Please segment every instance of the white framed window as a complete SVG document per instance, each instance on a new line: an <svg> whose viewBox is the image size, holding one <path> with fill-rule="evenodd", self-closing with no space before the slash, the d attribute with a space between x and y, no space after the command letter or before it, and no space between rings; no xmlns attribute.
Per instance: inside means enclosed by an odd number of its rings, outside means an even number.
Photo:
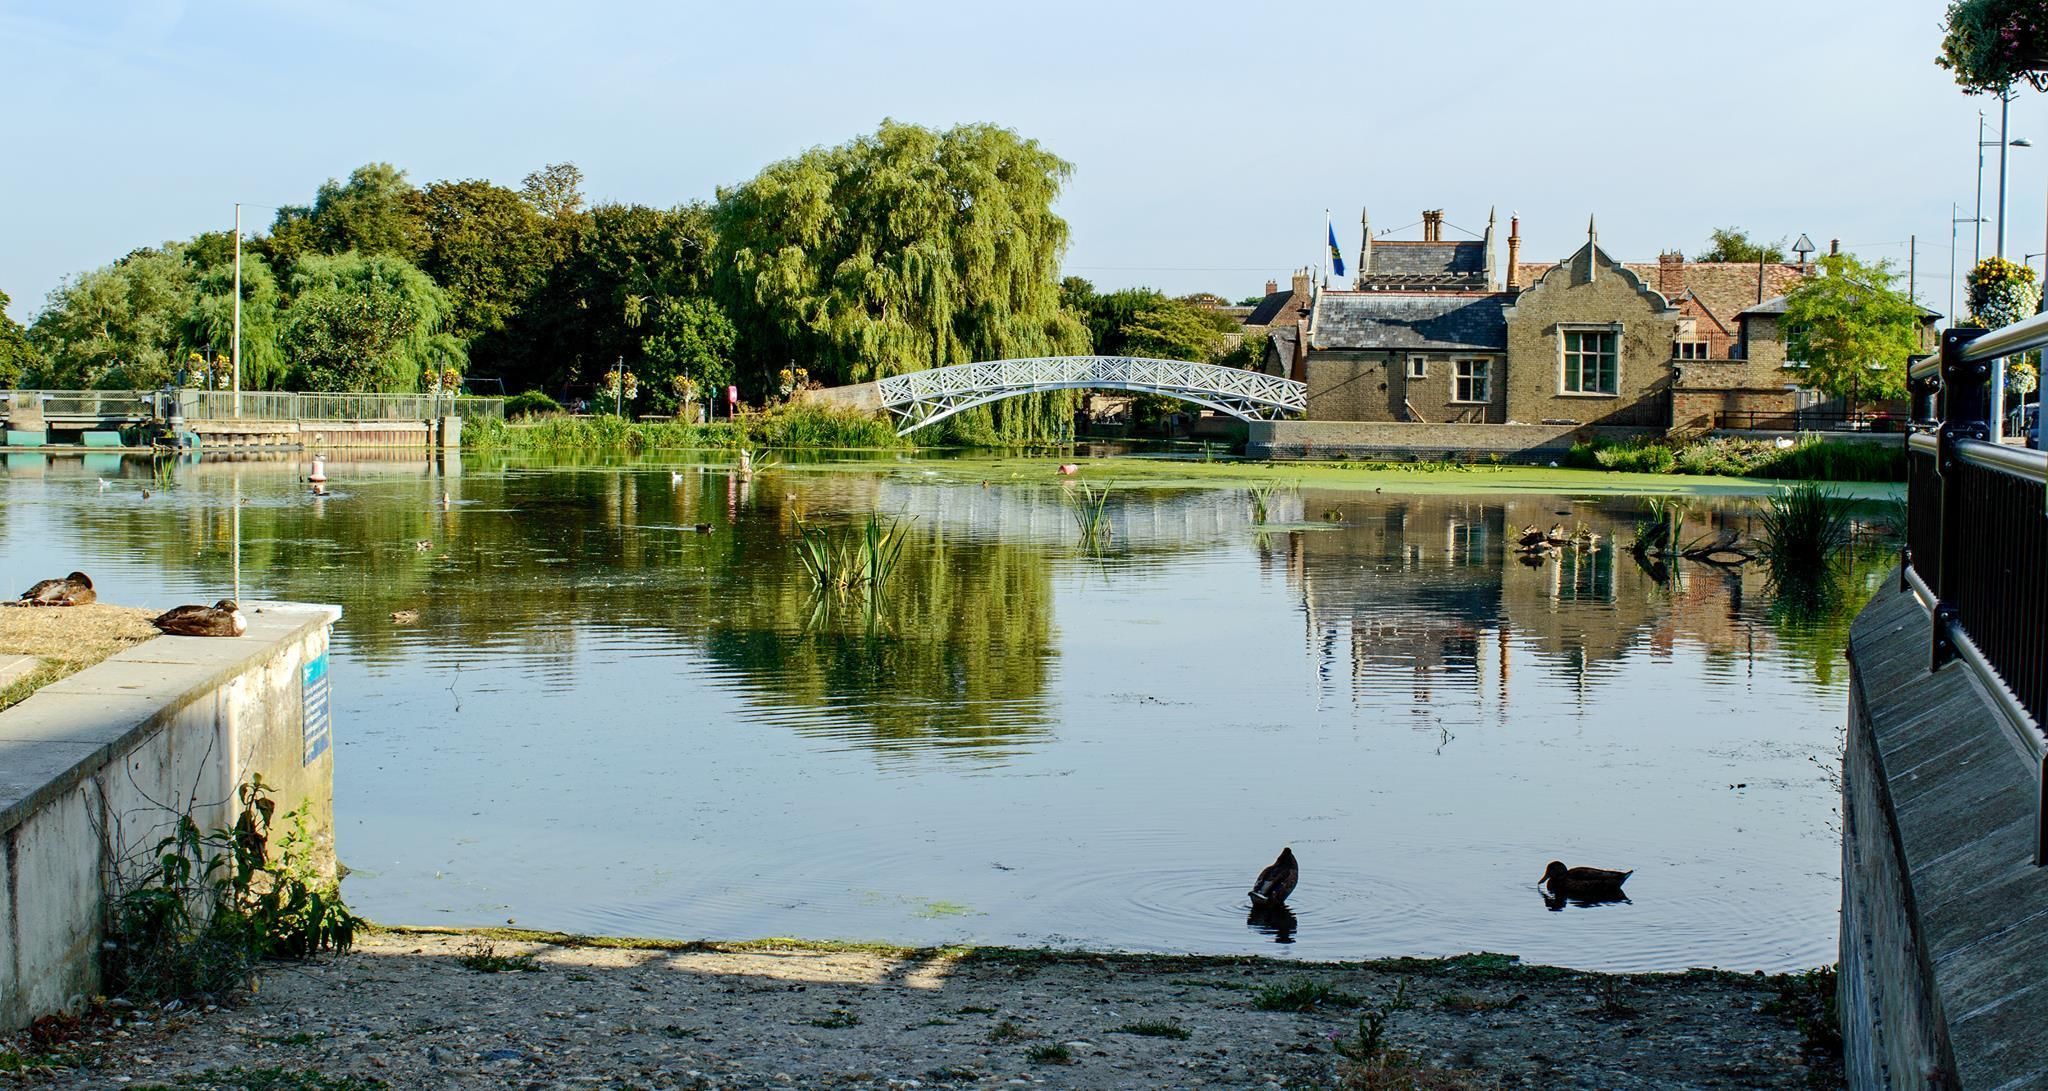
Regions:
<svg viewBox="0 0 2048 1091"><path fill-rule="evenodd" d="M1709 358L1709 352L1710 346L1708 342L1695 340L1680 340L1675 343L1675 359L1683 361L1705 360Z"/></svg>
<svg viewBox="0 0 2048 1091"><path fill-rule="evenodd" d="M1568 329L1562 330L1561 393L1577 395L1618 395L1618 330L1612 328L1592 329Z"/></svg>
<svg viewBox="0 0 2048 1091"><path fill-rule="evenodd" d="M1453 402L1483 404L1490 403L1490 361L1485 359L1460 359L1455 362Z"/></svg>
<svg viewBox="0 0 2048 1091"><path fill-rule="evenodd" d="M1425 356L1419 355L1412 355L1407 358L1407 378L1412 379L1424 379L1427 375L1427 361Z"/></svg>

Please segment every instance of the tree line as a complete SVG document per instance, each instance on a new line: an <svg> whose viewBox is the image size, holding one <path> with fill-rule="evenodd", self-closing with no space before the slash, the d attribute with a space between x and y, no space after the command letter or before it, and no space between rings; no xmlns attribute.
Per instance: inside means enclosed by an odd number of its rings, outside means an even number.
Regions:
<svg viewBox="0 0 2048 1091"><path fill-rule="evenodd" d="M885 121L876 132L776 163L712 199L665 208L585 201L582 174L572 163L548 164L514 188L476 179L415 184L397 166L373 162L320 186L310 203L279 209L269 228L244 239L241 270L242 388L415 392L464 377L562 396L634 394L630 410L658 413L735 383L753 400L772 400L807 382L831 386L957 362L1094 351L1250 361L1228 318L1197 302L1142 289L1101 294L1084 280L1058 277L1069 227L1051 208L1073 168L1035 142L996 125L972 124L941 131ZM135 388L226 382L234 296L232 234L209 231L189 240L137 249L108 265L64 280L25 330L0 315L0 386Z"/></svg>

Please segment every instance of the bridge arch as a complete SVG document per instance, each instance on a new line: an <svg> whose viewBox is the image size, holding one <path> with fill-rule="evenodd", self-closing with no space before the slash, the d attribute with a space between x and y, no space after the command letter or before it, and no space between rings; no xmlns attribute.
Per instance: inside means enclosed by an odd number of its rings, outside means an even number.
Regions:
<svg viewBox="0 0 2048 1091"><path fill-rule="evenodd" d="M1067 356L1014 359L947 366L880 379L876 386L882 407L896 418L901 436L973 407L1031 392L1067 389L1109 389L1158 394L1201 405L1244 420L1272 419L1306 411L1306 384L1256 371L1193 362L1118 356Z"/></svg>

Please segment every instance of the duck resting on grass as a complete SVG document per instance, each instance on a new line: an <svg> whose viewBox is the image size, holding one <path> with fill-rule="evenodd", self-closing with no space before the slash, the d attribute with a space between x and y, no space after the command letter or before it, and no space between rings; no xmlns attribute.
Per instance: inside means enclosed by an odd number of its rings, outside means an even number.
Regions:
<svg viewBox="0 0 2048 1091"><path fill-rule="evenodd" d="M48 579L37 582L10 605L30 607L56 607L85 605L95 602L96 596L92 582L86 574L75 571L61 579Z"/></svg>
<svg viewBox="0 0 2048 1091"><path fill-rule="evenodd" d="M1276 906L1284 902L1298 884L1299 868L1290 847L1284 847L1275 862L1261 871L1257 877L1249 893L1254 906Z"/></svg>
<svg viewBox="0 0 2048 1091"><path fill-rule="evenodd" d="M1548 863L1541 882L1554 894L1576 897L1596 897L1617 895L1628 878L1633 874L1633 870L1619 871L1588 867L1568 867L1559 860Z"/></svg>
<svg viewBox="0 0 2048 1091"><path fill-rule="evenodd" d="M222 599L212 606L185 605L174 608L152 619L152 624L164 634L200 637L239 637L246 632L248 622L233 599Z"/></svg>

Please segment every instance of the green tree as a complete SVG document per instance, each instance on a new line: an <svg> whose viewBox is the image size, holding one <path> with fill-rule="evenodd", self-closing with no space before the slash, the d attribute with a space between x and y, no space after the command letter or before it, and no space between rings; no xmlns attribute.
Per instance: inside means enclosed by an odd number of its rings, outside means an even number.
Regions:
<svg viewBox="0 0 2048 1091"><path fill-rule="evenodd" d="M407 392L420 390L423 372L463 367L461 344L441 331L451 309L446 294L426 274L397 256L350 253L333 256L312 255L302 258L293 282L294 298L285 320L282 343L296 386L310 390Z"/></svg>
<svg viewBox="0 0 2048 1091"><path fill-rule="evenodd" d="M540 215L553 219L562 219L573 216L581 211L584 198L581 189L583 174L573 163L564 162L547 165L540 170L529 173L523 180L520 196Z"/></svg>
<svg viewBox="0 0 2048 1091"><path fill-rule="evenodd" d="M542 217L518 193L482 180L431 183L419 191L416 201L425 242L418 265L448 293L450 306L449 332L466 340L502 331L545 282L560 255L556 241ZM479 364L489 368L493 361L481 351Z"/></svg>
<svg viewBox="0 0 2048 1091"><path fill-rule="evenodd" d="M41 355L28 339L26 329L11 319L5 312L11 301L6 292L0 292L0 388L21 386L24 377L39 372L42 362Z"/></svg>
<svg viewBox="0 0 2048 1091"><path fill-rule="evenodd" d="M697 391L719 391L733 379L732 356L736 341L736 330L718 303L704 297L674 297L661 302L640 343L641 362L637 369L643 384L642 400L654 411L671 412L678 403L676 378L687 378Z"/></svg>
<svg viewBox="0 0 2048 1091"><path fill-rule="evenodd" d="M181 366L187 351L184 327L196 299L194 279L180 243L136 250L113 264L65 281L54 291L29 330L29 337L45 360L31 377L36 384L69 388L154 388L169 382Z"/></svg>
<svg viewBox="0 0 2048 1091"><path fill-rule="evenodd" d="M1119 331L1122 343L1118 354L1197 362L1211 362L1225 349L1225 335L1238 325L1227 314L1179 299L1160 298L1141 307Z"/></svg>
<svg viewBox="0 0 2048 1091"><path fill-rule="evenodd" d="M1731 226L1716 229L1710 232L1709 248L1694 259L1700 262L1729 262L1755 264L1760 261L1771 263L1783 263L1786 259L1784 238L1769 243L1754 241L1740 228Z"/></svg>
<svg viewBox="0 0 2048 1091"><path fill-rule="evenodd" d="M182 323L182 346L187 353L198 351L231 358L234 338L234 271L232 235L221 231L198 236L184 250L194 278L194 296ZM282 389L288 375L279 341L282 324L282 293L264 255L245 247L241 275L241 379L243 390Z"/></svg>
<svg viewBox="0 0 2048 1091"><path fill-rule="evenodd" d="M965 125L941 132L886 120L875 134L773 164L747 183L721 192L715 209L717 293L738 328L742 383L759 393L788 360L803 361L820 381L843 384L953 363L1078 352L1088 343L1077 317L1061 306L1056 274L1067 240L1067 225L1051 208L1072 168L1034 142L994 125Z"/></svg>
<svg viewBox="0 0 2048 1091"><path fill-rule="evenodd" d="M299 260L310 253L338 255L352 250L365 255L394 254L410 262L418 258L427 241L418 196L402 171L388 163L374 162L355 169L345 183L330 179L320 186L313 205L280 207L265 245L274 266L281 274L292 275Z"/></svg>
<svg viewBox="0 0 2048 1091"><path fill-rule="evenodd" d="M2048 8L2038 0L1956 0L1948 5L1944 37L1937 65L1952 72L1956 82L1970 94L1998 93L2024 78L2038 90L2048 90Z"/></svg>
<svg viewBox="0 0 2048 1091"><path fill-rule="evenodd" d="M1919 309L1894 287L1897 277L1888 262L1863 263L1847 252L1820 257L1821 274L1801 280L1787 295L1785 318L1789 356L1807 364L1806 385L1849 399L1852 412L1859 397L1896 398L1905 396L1906 359L1916 351Z"/></svg>

